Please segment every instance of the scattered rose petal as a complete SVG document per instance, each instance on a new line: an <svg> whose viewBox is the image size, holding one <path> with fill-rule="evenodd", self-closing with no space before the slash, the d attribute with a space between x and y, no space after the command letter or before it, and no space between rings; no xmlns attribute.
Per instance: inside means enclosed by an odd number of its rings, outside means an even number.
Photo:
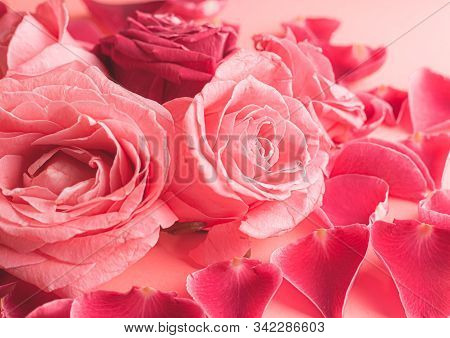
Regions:
<svg viewBox="0 0 450 338"><path fill-rule="evenodd" d="M44 304L37 308L33 311L26 317L30 318L69 318L72 305L73 301L72 299L58 299Z"/></svg>
<svg viewBox="0 0 450 338"><path fill-rule="evenodd" d="M446 167L450 167L450 133L425 134L418 132L407 139L403 141L403 143L418 154L428 169L436 187L438 188L450 189L450 185L446 185L444 182L450 175L449 171L446 176L444 174Z"/></svg>
<svg viewBox="0 0 450 338"><path fill-rule="evenodd" d="M205 240L190 252L190 257L197 263L203 266L207 266L211 264L231 259L234 257L241 257L245 255L250 248L250 241L248 236L239 231L239 222L234 222L230 223L220 224L214 226L209 230Z"/></svg>
<svg viewBox="0 0 450 338"><path fill-rule="evenodd" d="M411 77L409 91L409 110L413 131L433 131L442 130L450 128L450 78L444 76L436 73L426 68L424 68L415 72Z"/></svg>
<svg viewBox="0 0 450 338"><path fill-rule="evenodd" d="M346 144L335 156L332 160L330 176L332 177L344 174L359 174L379 177L387 182L392 196L415 200L419 200L424 197L427 190L428 181L415 161L420 161L420 158L413 159L406 154L399 151L397 146L391 142L373 139L368 139L353 142ZM422 169L425 167L422 162Z"/></svg>
<svg viewBox="0 0 450 338"><path fill-rule="evenodd" d="M148 288L142 288L134 287L127 293L121 293L110 291L95 291L84 295L74 300L71 311L71 317L82 318L195 318L204 317L203 312L199 306L189 299L177 297L176 293L172 292L164 292Z"/></svg>
<svg viewBox="0 0 450 338"><path fill-rule="evenodd" d="M372 230L372 242L375 250L387 266L397 286L407 317L446 317L450 315L450 231L446 229L441 229L432 225L418 222L414 220L407 221L393 221L396 223L390 223L379 221L374 224Z"/></svg>
<svg viewBox="0 0 450 338"><path fill-rule="evenodd" d="M450 190L439 190L432 193L427 199L423 200L419 203L418 211L419 215L419 220L425 223L433 224L434 226L450 230Z"/></svg>
<svg viewBox="0 0 450 338"><path fill-rule="evenodd" d="M386 215L388 206L388 196L389 188L387 183L383 180L377 177L354 174L336 176L326 181L326 185L322 208L332 223L337 226L341 226L359 223L360 224L370 224Z"/></svg>
<svg viewBox="0 0 450 338"><path fill-rule="evenodd" d="M405 112L407 104L407 97L408 95L406 91L400 90L390 86L384 86L382 85L368 92L375 95L385 101L391 106L391 110L386 111L385 123L390 126L394 126L399 124Z"/></svg>
<svg viewBox="0 0 450 338"><path fill-rule="evenodd" d="M300 42L306 40L322 48L324 54L331 62L337 81L345 83L356 81L365 77L378 70L384 63L386 59L386 51L385 47L375 48L360 44L346 45L335 45L330 42L332 35L339 26L339 21L325 18L308 18L283 24L285 28L293 32L297 41Z"/></svg>
<svg viewBox="0 0 450 338"><path fill-rule="evenodd" d="M187 289L189 293L194 299L202 307L209 317L220 318L257 318L262 316L265 309L279 287L282 280L281 273L275 265L245 258L235 258L231 261L221 262L211 265L204 269L195 272L188 276L187 283Z"/></svg>
<svg viewBox="0 0 450 338"><path fill-rule="evenodd" d="M324 55L328 57L332 63L336 78L338 82L347 83L356 81L368 76L369 75L380 69L386 60L386 50L384 47L374 48L359 44L347 46L322 45Z"/></svg>
<svg viewBox="0 0 450 338"><path fill-rule="evenodd" d="M96 44L103 35L102 31L98 27L98 26L94 24L92 20L88 18L72 18L69 22L68 28L67 28L69 32L76 40L86 42L86 47L90 47Z"/></svg>
<svg viewBox="0 0 450 338"><path fill-rule="evenodd" d="M345 301L353 280L366 253L369 239L369 231L367 226L358 224L330 229L320 229L296 242L275 251L272 255L271 261L281 268L284 277L315 304L325 317L342 317Z"/></svg>

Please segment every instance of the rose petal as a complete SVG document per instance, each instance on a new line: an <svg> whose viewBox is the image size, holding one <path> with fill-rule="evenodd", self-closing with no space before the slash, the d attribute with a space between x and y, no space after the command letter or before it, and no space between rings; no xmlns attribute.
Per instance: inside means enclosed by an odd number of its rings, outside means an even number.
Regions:
<svg viewBox="0 0 450 338"><path fill-rule="evenodd" d="M446 229L450 229L450 190L439 190L434 192L428 197L424 200L420 201L418 206L419 220L426 223L431 224L437 227Z"/></svg>
<svg viewBox="0 0 450 338"><path fill-rule="evenodd" d="M440 229L432 225L411 220L409 221L393 221L396 223L390 223L379 221L374 224L372 230L372 241L374 249L387 266L398 289L407 317L446 317L450 315L450 231L446 229Z"/></svg>
<svg viewBox="0 0 450 338"><path fill-rule="evenodd" d="M204 241L200 243L197 247L190 251L190 257L197 263L203 266L207 266L211 264L231 259L234 257L241 257L245 255L250 248L250 240L246 235L239 231L239 222L234 222L232 223L219 224L212 227L209 231Z"/></svg>
<svg viewBox="0 0 450 338"><path fill-rule="evenodd" d="M203 311L196 303L189 299L177 297L176 293L172 292L164 292L148 288L142 288L134 287L127 293L121 293L110 291L95 291L84 295L74 300L71 311L71 317L78 318L195 318L204 317Z"/></svg>
<svg viewBox="0 0 450 338"><path fill-rule="evenodd" d="M73 301L72 299L59 299L44 304L37 308L28 315L27 318L69 318L70 314L71 308Z"/></svg>
<svg viewBox="0 0 450 338"><path fill-rule="evenodd" d="M414 131L425 131L442 130L450 127L450 79L425 68L413 73L410 81L409 94L409 108L412 126Z"/></svg>
<svg viewBox="0 0 450 338"><path fill-rule="evenodd" d="M404 144L418 154L428 169L436 187L437 188L450 189L450 185L446 186L444 181L449 175L444 175L444 173L446 166L450 166L450 133L430 134L423 134L419 132L402 142Z"/></svg>
<svg viewBox="0 0 450 338"><path fill-rule="evenodd" d="M227 2L227 0L167 0L168 6L169 7L164 10L168 11L176 13L175 14L187 19L200 19L204 18L211 17L217 14L223 9Z"/></svg>
<svg viewBox="0 0 450 338"><path fill-rule="evenodd" d="M188 276L187 283L187 289L189 293L194 299L204 310L209 317L220 318L257 318L262 316L265 309L279 287L282 280L281 274L278 268L272 264L262 263L257 260L242 258L236 258L231 261L222 262L211 265L204 269L195 272Z"/></svg>
<svg viewBox="0 0 450 338"><path fill-rule="evenodd" d="M386 115L385 122L387 125L392 126L398 125L401 121L407 105L407 99L408 95L406 91L400 90L390 86L380 86L368 92L375 95L385 101L391 106L392 110L388 111Z"/></svg>
<svg viewBox="0 0 450 338"><path fill-rule="evenodd" d="M271 261L281 268L284 277L315 304L325 317L342 317L346 298L355 276L363 260L367 250L369 238L369 229L363 225L351 225L348 226L330 229L320 229L296 242L277 250L272 254Z"/></svg>
<svg viewBox="0 0 450 338"><path fill-rule="evenodd" d="M332 161L330 177L332 177L344 174L359 174L379 177L388 183L391 195L408 199L418 200L424 197L427 190L427 181L420 169L411 158L393 148L382 145L377 143L387 143L376 139L377 144L369 140L367 141L356 141L345 145L343 149L335 155Z"/></svg>
<svg viewBox="0 0 450 338"><path fill-rule="evenodd" d="M363 45L358 44L346 46L335 46L330 44L328 45L322 45L324 55L328 57L332 63L336 78L338 82L348 83L356 81L368 76L369 75L380 69L386 60L386 49L382 47L376 49Z"/></svg>
<svg viewBox="0 0 450 338"><path fill-rule="evenodd" d="M328 42L333 34L338 28L340 26L340 22L337 20L329 18L302 18L288 23L284 23L283 26L292 30L297 40L297 41L301 41L308 40L317 45L320 42Z"/></svg>
<svg viewBox="0 0 450 338"><path fill-rule="evenodd" d="M336 176L326 181L326 185L322 208L333 224L337 226L341 226L359 223L360 224L372 224L373 222L386 216L388 207L388 198L389 186L385 181L376 177L354 174Z"/></svg>
<svg viewBox="0 0 450 338"><path fill-rule="evenodd" d="M99 28L93 23L91 19L85 18L71 18L68 26L68 30L72 37L80 41L86 42L89 44L85 46L92 46L96 44L103 35Z"/></svg>

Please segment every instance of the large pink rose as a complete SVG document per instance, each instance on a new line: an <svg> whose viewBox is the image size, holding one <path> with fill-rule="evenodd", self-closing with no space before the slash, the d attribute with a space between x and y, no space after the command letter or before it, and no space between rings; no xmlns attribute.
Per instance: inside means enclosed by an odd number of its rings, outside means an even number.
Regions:
<svg viewBox="0 0 450 338"><path fill-rule="evenodd" d="M299 100L292 98L292 73L277 55L265 52L252 52L240 51L225 61L218 69L214 79L193 99L178 99L165 104L176 120L176 129L177 168L173 183L167 196L168 201L182 221L203 221L210 225L236 220L240 222L240 230L254 237L266 237L290 230L308 215L319 204L323 190L323 167L327 162L327 143L324 137L325 133L312 110L308 110Z"/></svg>
<svg viewBox="0 0 450 338"><path fill-rule="evenodd" d="M210 81L220 61L235 49L237 34L234 28L229 26L217 27L208 24L198 25L193 22L187 22L173 15L154 15L137 12L135 18L129 18L127 28L118 34L102 39L97 48L97 52L105 62L117 82L128 89L143 96L163 103L175 98L187 96L192 97L200 91L206 83Z"/></svg>
<svg viewBox="0 0 450 338"><path fill-rule="evenodd" d="M108 280L145 255L157 241L160 228L172 225L177 218L159 199L170 178L168 139L173 132L173 122L169 113L160 105L131 93L111 82L95 67L88 67L80 63L71 63L39 76L7 78L0 80L0 190L0 268L29 283L62 296L73 296L90 289Z"/></svg>
<svg viewBox="0 0 450 338"><path fill-rule="evenodd" d="M1 3L0 16L0 78L9 73L16 73L30 75L40 74L64 64L74 61L79 61L102 68L101 62L91 53L85 50L68 34L67 27L69 18L67 8L62 4L62 0L50 0L38 6L35 13L16 13Z"/></svg>

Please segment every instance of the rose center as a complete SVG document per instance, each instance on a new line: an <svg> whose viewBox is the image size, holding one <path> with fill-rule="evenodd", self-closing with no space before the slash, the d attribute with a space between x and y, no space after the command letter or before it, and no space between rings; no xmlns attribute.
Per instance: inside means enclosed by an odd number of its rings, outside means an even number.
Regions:
<svg viewBox="0 0 450 338"><path fill-rule="evenodd" d="M45 154L29 168L27 173L24 174L23 181L24 187L37 186L43 187L48 189L57 195L64 189L78 183L95 177L96 170L75 158L61 151L58 151L48 158Z"/></svg>

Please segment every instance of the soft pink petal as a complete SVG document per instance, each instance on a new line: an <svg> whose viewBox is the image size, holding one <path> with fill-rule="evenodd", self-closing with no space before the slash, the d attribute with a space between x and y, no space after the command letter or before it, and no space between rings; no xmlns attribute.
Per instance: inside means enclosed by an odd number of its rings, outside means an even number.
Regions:
<svg viewBox="0 0 450 338"><path fill-rule="evenodd" d="M275 251L272 255L271 261L281 268L284 277L311 300L319 309L325 317L342 317L344 305L355 276L365 256L369 240L369 228L361 224L329 229L320 229L296 242Z"/></svg>
<svg viewBox="0 0 450 338"><path fill-rule="evenodd" d="M195 272L188 276L187 283L187 289L189 293L204 310L209 317L220 318L257 318L262 316L266 307L281 284L282 279L281 274L278 268L272 264L266 264L256 260L241 258L236 258L231 261L222 262L211 265L204 269Z"/></svg>
<svg viewBox="0 0 450 338"><path fill-rule="evenodd" d="M326 181L325 193L323 197L323 201L322 208L333 224L337 226L341 226L359 223L360 224L371 224L375 221L382 218L387 214L389 186L385 181L377 177L354 174L348 174L334 177Z"/></svg>
<svg viewBox="0 0 450 338"><path fill-rule="evenodd" d="M188 19L200 19L204 18L211 17L217 14L223 9L226 4L228 0L167 0L168 6L162 10L167 11L176 13L175 14Z"/></svg>
<svg viewBox="0 0 450 338"><path fill-rule="evenodd" d="M438 190L434 192L424 200L420 201L418 206L419 220L425 223L431 224L437 227L442 228L449 230L450 228L450 190Z"/></svg>
<svg viewBox="0 0 450 338"><path fill-rule="evenodd" d="M448 129L450 125L450 78L444 76L436 73L426 68L424 68L415 72L411 77L409 91L409 109L411 116L411 122L414 131L427 131Z"/></svg>
<svg viewBox="0 0 450 338"><path fill-rule="evenodd" d="M246 235L239 231L239 222L234 222L230 223L220 224L214 226L209 230L205 240L190 252L190 257L197 263L203 266L207 266L211 264L231 259L235 257L241 257L245 255L250 248L250 240Z"/></svg>
<svg viewBox="0 0 450 338"><path fill-rule="evenodd" d="M74 300L70 313L71 317L80 318L193 318L204 317L203 311L196 303L189 299L177 297L176 293L172 292L164 292L149 288L142 288L134 287L127 293L121 293L110 291L95 291L84 295Z"/></svg>
<svg viewBox="0 0 450 338"><path fill-rule="evenodd" d="M374 249L387 266L397 286L407 317L448 317L450 313L450 229L441 229L432 225L411 220L409 221L393 221L396 223L390 223L379 221L374 224L372 230L372 241Z"/></svg>

